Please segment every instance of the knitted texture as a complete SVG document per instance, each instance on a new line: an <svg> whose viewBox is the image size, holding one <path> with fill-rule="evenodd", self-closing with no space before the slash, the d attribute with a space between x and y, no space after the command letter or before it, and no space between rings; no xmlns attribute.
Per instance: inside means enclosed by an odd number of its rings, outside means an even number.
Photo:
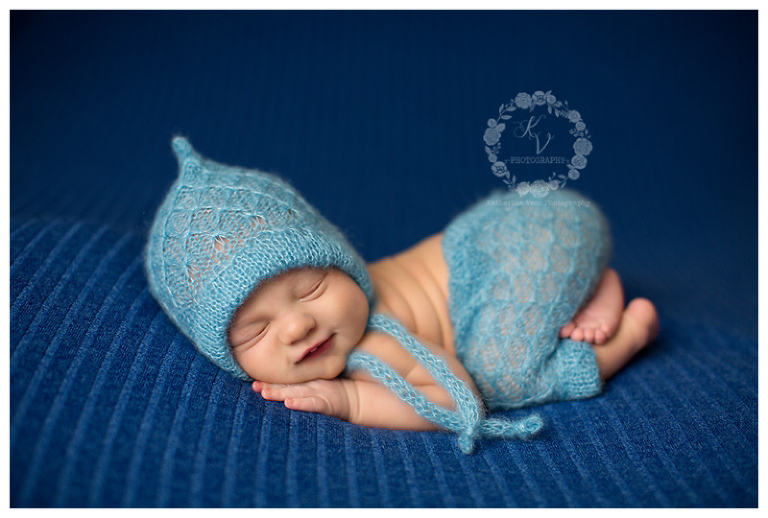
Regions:
<svg viewBox="0 0 768 518"><path fill-rule="evenodd" d="M475 441L480 437L493 438L527 438L538 432L543 425L541 418L535 414L519 420L497 419L484 418L484 408L482 403L462 381L456 377L443 360L432 353L420 343L399 323L381 314L374 314L369 320L369 329L387 333L399 340L402 345L452 397L456 410L448 410L433 403L407 382L390 367L374 356L360 352L354 352L348 357L347 370L363 369L409 404L420 416L446 429L457 433L459 447L466 454L473 453Z"/></svg>
<svg viewBox="0 0 768 518"><path fill-rule="evenodd" d="M145 264L150 290L170 318L204 355L217 365L241 379L251 379L235 361L227 337L228 326L235 311L261 282L289 269L301 267L338 267L352 277L366 294L370 305L374 299L374 291L364 262L336 227L326 220L289 185L276 176L256 170L224 165L201 157L183 137L173 139L173 147L179 163L179 174L160 207L151 228L146 249Z"/></svg>
<svg viewBox="0 0 768 518"><path fill-rule="evenodd" d="M490 410L517 408L554 401L585 398L600 393L601 383L594 353L589 343L558 338L559 329L569 321L593 293L609 258L611 243L607 222L596 205L570 190L558 190L541 199L521 199L516 193L499 191L462 213L446 228L442 243L444 255L449 268L449 310L454 329L457 356L471 375Z"/></svg>

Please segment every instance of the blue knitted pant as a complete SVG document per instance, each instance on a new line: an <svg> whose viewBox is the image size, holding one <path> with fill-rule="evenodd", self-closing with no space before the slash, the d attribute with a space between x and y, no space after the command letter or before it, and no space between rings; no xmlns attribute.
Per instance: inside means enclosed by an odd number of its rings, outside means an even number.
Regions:
<svg viewBox="0 0 768 518"><path fill-rule="evenodd" d="M449 288L449 308L454 330L457 355L473 378L489 410L517 408L554 401L585 398L600 393L601 385L594 352L588 343L558 338L559 329L568 322L592 295L608 262L611 246L610 234L606 220L595 204L570 190L557 190L542 198L521 197L512 192L497 192L456 217L446 229L443 239L443 252L450 271Z"/></svg>

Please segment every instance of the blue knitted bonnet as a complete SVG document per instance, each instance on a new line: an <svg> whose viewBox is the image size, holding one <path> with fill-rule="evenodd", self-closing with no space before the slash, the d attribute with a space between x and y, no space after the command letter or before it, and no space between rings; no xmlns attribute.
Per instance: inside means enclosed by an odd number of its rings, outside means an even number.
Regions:
<svg viewBox="0 0 768 518"><path fill-rule="evenodd" d="M235 361L228 340L228 327L235 311L260 283L292 268L305 267L337 267L352 277L365 293L372 308L374 300L374 291L364 262L338 229L317 212L297 191L277 176L257 170L224 165L201 157L183 137L173 139L173 148L179 162L179 174L159 208L149 234L145 262L150 290L170 318L204 355L221 368L243 380L251 379Z"/></svg>

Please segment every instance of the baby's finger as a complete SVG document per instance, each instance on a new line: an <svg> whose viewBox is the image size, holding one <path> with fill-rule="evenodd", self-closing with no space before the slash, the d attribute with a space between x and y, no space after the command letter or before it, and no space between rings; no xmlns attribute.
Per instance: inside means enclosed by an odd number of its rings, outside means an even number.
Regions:
<svg viewBox="0 0 768 518"><path fill-rule="evenodd" d="M269 400L278 401L284 401L290 397L307 397L315 394L316 392L301 384L285 384L263 384L264 386L261 392L262 397Z"/></svg>
<svg viewBox="0 0 768 518"><path fill-rule="evenodd" d="M282 388L288 386L288 385L273 384L264 382L254 382L252 386L255 391L259 392L262 398L270 400L281 400L285 398L279 398L280 391Z"/></svg>
<svg viewBox="0 0 768 518"><path fill-rule="evenodd" d="M252 386L253 391L258 392L263 394L264 391L279 386L277 385L259 381L254 381L251 386Z"/></svg>
<svg viewBox="0 0 768 518"><path fill-rule="evenodd" d="M327 413L329 410L329 406L325 400L319 397L313 396L307 397L293 397L285 399L284 403L286 407L292 410L296 410L308 412L321 413Z"/></svg>

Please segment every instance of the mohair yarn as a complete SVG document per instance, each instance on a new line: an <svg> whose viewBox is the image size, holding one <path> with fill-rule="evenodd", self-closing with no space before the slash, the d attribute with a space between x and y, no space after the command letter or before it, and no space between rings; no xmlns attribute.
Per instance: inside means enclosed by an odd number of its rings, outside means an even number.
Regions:
<svg viewBox="0 0 768 518"><path fill-rule="evenodd" d="M472 377L489 410L505 410L556 401L588 398L600 392L601 382L594 352L590 344L559 338L559 331L592 296L610 257L611 239L607 221L595 203L569 189L559 189L542 198L521 197L515 192L497 191L456 217L445 230L442 241L443 254L449 269L449 308L457 356Z"/></svg>
<svg viewBox="0 0 768 518"><path fill-rule="evenodd" d="M259 284L287 270L302 267L337 267L352 277L365 293L371 309L375 304L375 293L364 262L338 229L315 210L295 189L277 176L257 170L225 165L199 156L186 139L177 136L172 142L179 164L179 175L159 208L149 234L144 263L151 292L171 320L209 360L241 380L251 380L235 360L226 333L233 314ZM446 232L451 268L451 316L457 318L457 350L493 407L512 408L558 399L586 397L595 393L595 382L572 373L597 369L588 344L552 339L550 328L564 315L570 316L595 286L599 267L590 263L599 247L586 251L566 278L569 283L587 271L590 275L576 292L548 301L558 307L547 311L547 299L535 296L541 307L533 320L518 319L524 330L490 326L487 320L510 312L506 302L498 298L494 275L475 285L459 282L477 276L475 268L486 268L522 250L505 249L472 251L478 243L464 242L464 232L471 232L480 240L499 240L499 233L528 223L525 213L512 217L503 212L484 214L473 227L477 207L457 217ZM390 333L410 352L453 397L455 410L447 410L431 402L379 359L354 350L347 359L347 370L364 369L398 395L426 419L457 434L460 450L470 454L478 437L529 438L544 425L537 414L518 420L485 418L485 406L442 360L434 355L393 318L371 312L367 329ZM533 388L515 395L512 402L498 403L499 386L511 380L493 369L485 379L482 370L488 363L488 357L474 362L471 355L482 348L487 338L472 339L471 334L487 323L487 333L500 332L494 343L503 347L501 337L518 337L514 347L520 350L533 322L544 336L514 362L512 372ZM556 289L554 278L543 275L530 279L544 294ZM488 219L508 222L487 233ZM587 216L584 228L572 225L575 232L594 228ZM551 215L536 225L557 224ZM493 352L489 357L502 363L501 352ZM538 261L532 270L540 272L547 266ZM523 372L526 366L534 368L530 375ZM488 315L481 310L489 302ZM565 293L570 284L559 287ZM542 319L550 324L540 327Z"/></svg>
<svg viewBox="0 0 768 518"><path fill-rule="evenodd" d="M179 163L179 174L159 208L149 234L145 264L150 290L170 318L203 354L214 363L240 379L251 379L235 361L227 336L228 327L235 311L261 282L289 269L301 267L338 267L352 277L367 295L370 304L374 299L374 291L364 262L337 228L316 211L293 187L275 175L226 165L201 157L183 137L173 139L173 148Z"/></svg>

